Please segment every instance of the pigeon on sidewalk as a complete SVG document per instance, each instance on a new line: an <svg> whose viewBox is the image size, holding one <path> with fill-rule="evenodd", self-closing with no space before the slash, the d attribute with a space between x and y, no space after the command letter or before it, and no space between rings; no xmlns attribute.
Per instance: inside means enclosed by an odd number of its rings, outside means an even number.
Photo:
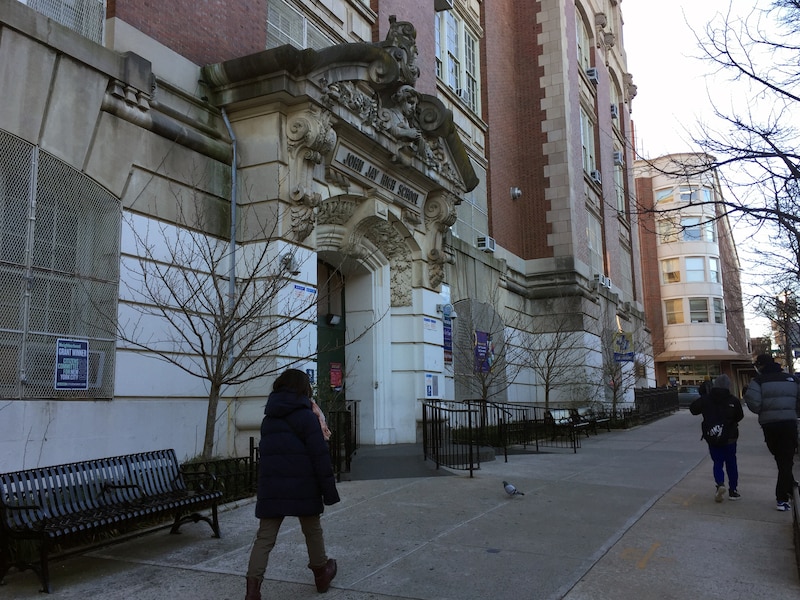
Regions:
<svg viewBox="0 0 800 600"><path fill-rule="evenodd" d="M511 496L518 495L524 495L524 493L520 491L512 484L506 481L503 481L503 485L506 492L508 494Z"/></svg>

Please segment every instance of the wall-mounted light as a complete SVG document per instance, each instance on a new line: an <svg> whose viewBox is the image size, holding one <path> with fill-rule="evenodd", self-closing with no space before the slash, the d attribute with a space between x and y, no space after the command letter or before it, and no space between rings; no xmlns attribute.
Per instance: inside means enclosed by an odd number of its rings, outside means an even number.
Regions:
<svg viewBox="0 0 800 600"><path fill-rule="evenodd" d="M452 304L436 304L436 311L441 314L442 314L444 318L456 319L458 316Z"/></svg>
<svg viewBox="0 0 800 600"><path fill-rule="evenodd" d="M513 200L519 199L522 195L522 190L518 187L515 186L510 188L510 193L512 201Z"/></svg>
<svg viewBox="0 0 800 600"><path fill-rule="evenodd" d="M341 316L336 314L330 313L326 315L326 320L327 324L331 326L335 326L339 324L341 321Z"/></svg>

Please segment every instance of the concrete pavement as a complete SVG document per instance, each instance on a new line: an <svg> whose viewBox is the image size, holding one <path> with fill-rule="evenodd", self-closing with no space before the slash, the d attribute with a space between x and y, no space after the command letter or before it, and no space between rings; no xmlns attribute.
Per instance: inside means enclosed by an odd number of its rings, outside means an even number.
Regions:
<svg viewBox="0 0 800 600"><path fill-rule="evenodd" d="M325 597L331 600L482 600L490 598L593 600L616 599L787 599L800 597L800 583L795 563L791 512L777 512L774 507L775 464L766 449L755 416L746 411L738 450L741 501L714 503L711 464L705 444L700 441L700 419L684 410L651 424L585 438L577 455L563 449L483 463L473 479L461 472L435 477L430 464L399 473L389 465L400 460L388 449L364 449L354 463L354 480L338 484L342 502L326 510L323 522L329 554L338 560L339 573ZM164 529L52 563L53 598L73 599L204 600L243 599L243 574L256 524L251 501L225 507L220 516L223 539L212 539L205 523L183 526L181 535L171 536ZM264 600L297 600L317 598L297 519L286 519L263 584ZM11 571L0 591L0 598L42 599L34 573ZM358 479L360 459L371 473L383 458L386 477ZM508 498L502 487L503 479L513 482L526 495Z"/></svg>

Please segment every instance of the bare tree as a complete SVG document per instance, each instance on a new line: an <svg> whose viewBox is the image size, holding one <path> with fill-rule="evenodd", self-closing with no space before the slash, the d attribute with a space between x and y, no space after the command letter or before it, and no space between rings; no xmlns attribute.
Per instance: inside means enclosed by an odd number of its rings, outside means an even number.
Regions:
<svg viewBox="0 0 800 600"><path fill-rule="evenodd" d="M713 202L719 210L718 218L728 217L738 230L746 228L750 232L748 238L759 251L752 280L761 286L763 298L775 297L788 286L795 290L800 284L800 152L797 145L800 114L800 78L797 66L800 59L800 3L796 0L772 0L766 8L755 7L746 15L735 15L731 9L719 15L696 35L703 59L709 63L719 76L727 76L741 92L714 104L714 121L700 125L692 140L704 151L691 159L658 168L670 176L691 178L706 173L717 172L728 191L723 198L691 198L687 206L700 206ZM754 298L755 305L764 303Z"/></svg>
<svg viewBox="0 0 800 600"><path fill-rule="evenodd" d="M278 364L275 356L284 355L307 358L317 352L306 329L316 321L316 292L291 280L299 271L297 253L287 249L277 241L277 218L260 224L263 231L262 241L237 248L227 239L211 234L207 215L197 211L191 219L181 212L179 224L163 222L130 214L124 219L126 232L132 241L132 251L123 257L122 300L117 328L118 339L130 347L140 349L206 382L209 391L202 458L213 456L215 427L221 393L226 386L242 384L272 374L286 367L285 361Z"/></svg>
<svg viewBox="0 0 800 600"><path fill-rule="evenodd" d="M521 361L527 369L533 372L544 391L544 406L548 409L554 392L579 388L588 394L586 373L584 368L585 360L588 351L584 331L582 312L580 308L581 300L579 296L544 299L539 306L538 314L530 315L528 322L529 326L520 339Z"/></svg>
<svg viewBox="0 0 800 600"><path fill-rule="evenodd" d="M521 326L524 318L523 313L511 310L503 305L500 285L494 285L486 303L475 300L464 300L453 303L459 316L455 322L453 343L454 373L457 399L477 399L484 403L503 399L507 390L523 368L519 343Z"/></svg>

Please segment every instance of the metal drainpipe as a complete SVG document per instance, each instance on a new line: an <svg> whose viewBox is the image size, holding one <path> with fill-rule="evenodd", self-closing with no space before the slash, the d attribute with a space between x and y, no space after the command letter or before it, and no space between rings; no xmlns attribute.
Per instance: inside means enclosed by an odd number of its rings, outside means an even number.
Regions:
<svg viewBox="0 0 800 600"><path fill-rule="evenodd" d="M24 387L28 382L27 365L28 339L33 281L33 273L32 268L34 241L35 237L34 232L36 220L37 200L36 192L38 185L39 147L34 145L31 162L31 173L28 192L29 203L28 208L28 224L25 245L24 261L25 265L25 286L22 315L23 319L19 359L19 384Z"/></svg>
<svg viewBox="0 0 800 600"><path fill-rule="evenodd" d="M235 305L236 293L236 231L237 233L236 220L237 190L237 140L227 115L226 111L223 107L221 110L222 117L232 142L231 189L230 258L229 275L229 299L231 311ZM228 359L229 365L233 359L232 353L229 353Z"/></svg>

